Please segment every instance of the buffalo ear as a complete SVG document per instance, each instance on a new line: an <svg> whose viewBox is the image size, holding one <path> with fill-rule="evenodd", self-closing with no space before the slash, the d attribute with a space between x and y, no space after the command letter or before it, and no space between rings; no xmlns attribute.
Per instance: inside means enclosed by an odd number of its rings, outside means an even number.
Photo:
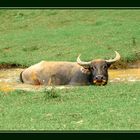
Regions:
<svg viewBox="0 0 140 140"><path fill-rule="evenodd" d="M89 68L86 68L82 67L81 70L82 73L89 75L91 74L91 72Z"/></svg>

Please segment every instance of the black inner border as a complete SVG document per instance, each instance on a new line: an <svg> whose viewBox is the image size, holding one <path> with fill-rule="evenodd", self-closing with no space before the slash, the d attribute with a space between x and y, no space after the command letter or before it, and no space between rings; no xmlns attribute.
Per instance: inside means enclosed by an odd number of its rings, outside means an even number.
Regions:
<svg viewBox="0 0 140 140"><path fill-rule="evenodd" d="M129 0L1 0L0 3L0 8L3 9L3 8L10 9L15 9L13 8L22 9L26 8L33 9L43 8L47 9L52 8L56 9L54 8L62 9L60 8L67 9L75 8L77 9L82 8L86 9L93 8L93 9L100 8L104 8L108 9L113 8L117 8L126 9L130 8L131 9L136 8L140 9L140 1L136 0L131 1ZM14 138L21 139L31 138L32 139L36 138L41 139L43 138L48 139L74 139L84 139L88 140L90 138L94 140L94 139L108 140L113 140L117 139L119 140L121 139L126 140L124 139L130 140L128 139L135 140L139 140L140 138L140 131L134 131L122 132L124 131L114 132L116 133L109 131L100 132L93 131L95 132L90 131L85 133L84 130L82 133L81 131L77 132L66 132L60 131L59 133L54 131L50 132L45 131L40 133L37 131L30 132L30 131L25 132L19 131L20 132L9 131L6 132L0 132L0 136L5 139L6 138L10 139Z"/></svg>
<svg viewBox="0 0 140 140"><path fill-rule="evenodd" d="M13 7L11 8L16 7L16 8L23 7L41 7L39 8L48 7L60 7L58 8L62 7L64 8L65 7L69 8L72 7L140 7L140 1L138 0L0 0L0 7Z"/></svg>

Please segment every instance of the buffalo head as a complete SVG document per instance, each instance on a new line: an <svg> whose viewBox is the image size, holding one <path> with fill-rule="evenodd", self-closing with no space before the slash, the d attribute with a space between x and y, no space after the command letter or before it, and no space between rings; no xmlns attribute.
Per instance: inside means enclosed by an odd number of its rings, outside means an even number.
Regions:
<svg viewBox="0 0 140 140"><path fill-rule="evenodd" d="M80 55L78 56L77 61L78 64L83 67L83 70L82 71L90 75L90 82L96 85L106 85L108 81L108 69L110 66L112 64L120 59L120 55L119 53L115 51L116 55L114 59L104 60L101 59L93 60L89 62L85 62L80 60Z"/></svg>

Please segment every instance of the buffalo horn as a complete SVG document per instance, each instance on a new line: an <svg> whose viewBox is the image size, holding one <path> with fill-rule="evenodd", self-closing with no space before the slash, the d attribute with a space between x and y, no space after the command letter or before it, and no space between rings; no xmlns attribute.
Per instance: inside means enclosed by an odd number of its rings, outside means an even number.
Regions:
<svg viewBox="0 0 140 140"><path fill-rule="evenodd" d="M116 55L114 59L110 59L105 61L108 63L113 63L119 60L120 60L121 56L120 55L117 51L115 51Z"/></svg>
<svg viewBox="0 0 140 140"><path fill-rule="evenodd" d="M84 68L89 68L91 63L92 62L85 62L80 60L80 56L81 56L80 54L77 58L77 63L81 66L86 67Z"/></svg>

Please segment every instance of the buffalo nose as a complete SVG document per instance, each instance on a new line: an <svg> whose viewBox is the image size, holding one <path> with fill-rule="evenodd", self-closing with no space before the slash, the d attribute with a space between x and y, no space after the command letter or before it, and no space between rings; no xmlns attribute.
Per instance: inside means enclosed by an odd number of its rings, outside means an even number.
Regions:
<svg viewBox="0 0 140 140"><path fill-rule="evenodd" d="M94 78L96 78L96 80L103 80L103 76L102 75L98 75Z"/></svg>

